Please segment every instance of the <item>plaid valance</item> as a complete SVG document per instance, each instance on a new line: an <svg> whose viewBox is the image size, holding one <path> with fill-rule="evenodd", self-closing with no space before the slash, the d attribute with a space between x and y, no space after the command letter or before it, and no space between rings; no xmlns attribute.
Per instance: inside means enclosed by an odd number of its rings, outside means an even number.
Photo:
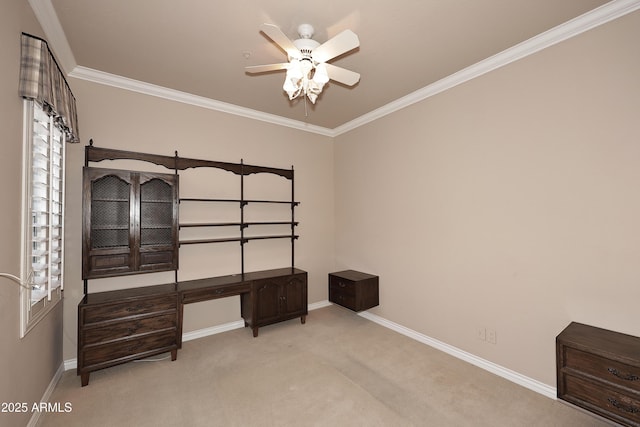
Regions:
<svg viewBox="0 0 640 427"><path fill-rule="evenodd" d="M47 42L37 37L22 33L21 42L21 60L19 90L20 96L28 99L32 99L42 105L49 115L54 117L58 125L65 133L67 142L79 142L76 105L75 99L63 74L48 46Z"/></svg>

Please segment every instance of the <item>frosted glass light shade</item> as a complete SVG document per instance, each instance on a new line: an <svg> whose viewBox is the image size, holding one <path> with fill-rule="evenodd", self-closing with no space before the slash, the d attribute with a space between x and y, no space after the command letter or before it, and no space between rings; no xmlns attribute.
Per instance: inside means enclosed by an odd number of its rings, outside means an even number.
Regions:
<svg viewBox="0 0 640 427"><path fill-rule="evenodd" d="M325 64L321 63L316 66L315 71L313 78L313 80L317 83L322 86L323 85L329 81L329 78Z"/></svg>

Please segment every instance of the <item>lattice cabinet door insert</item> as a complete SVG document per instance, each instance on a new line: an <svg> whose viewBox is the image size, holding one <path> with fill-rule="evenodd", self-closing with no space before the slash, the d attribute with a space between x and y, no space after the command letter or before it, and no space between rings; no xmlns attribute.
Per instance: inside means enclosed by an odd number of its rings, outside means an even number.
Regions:
<svg viewBox="0 0 640 427"><path fill-rule="evenodd" d="M177 267L177 176L168 174L157 174L94 168L86 167L84 171L84 180L83 273L83 279L129 274L144 271L157 271L172 270Z"/></svg>

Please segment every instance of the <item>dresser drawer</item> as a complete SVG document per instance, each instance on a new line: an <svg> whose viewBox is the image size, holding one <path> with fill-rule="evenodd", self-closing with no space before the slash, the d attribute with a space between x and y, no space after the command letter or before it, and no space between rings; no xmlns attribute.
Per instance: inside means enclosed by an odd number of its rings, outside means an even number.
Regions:
<svg viewBox="0 0 640 427"><path fill-rule="evenodd" d="M157 353L177 347L176 331L164 331L137 338L133 337L122 341L99 345L85 347L82 357L84 367L90 367L104 363L110 366L117 362L121 362L134 359L139 358L147 352L151 353L153 352Z"/></svg>
<svg viewBox="0 0 640 427"><path fill-rule="evenodd" d="M557 381L557 397L561 399L613 420L622 425L640 427L640 338L634 336L579 323L573 322L556 337Z"/></svg>
<svg viewBox="0 0 640 427"><path fill-rule="evenodd" d="M100 305L95 307L85 305L82 309L82 321L85 325L100 322L123 318L131 316L168 310L177 309L177 298L176 294L171 294L152 297L148 297L109 304Z"/></svg>
<svg viewBox="0 0 640 427"><path fill-rule="evenodd" d="M338 292L330 293L330 301L355 311L357 310L356 302L356 298L354 295L350 295Z"/></svg>
<svg viewBox="0 0 640 427"><path fill-rule="evenodd" d="M117 340L130 337L135 335L146 334L157 331L169 329L177 330L177 312L160 315L153 315L148 317L114 323L105 326L94 328L86 328L82 331L84 338L84 344L89 345Z"/></svg>
<svg viewBox="0 0 640 427"><path fill-rule="evenodd" d="M214 299L221 298L249 293L251 289L251 284L247 282L245 283L232 284L221 286L217 286L208 288L188 290L181 291L182 299L182 303L185 304Z"/></svg>
<svg viewBox="0 0 640 427"><path fill-rule="evenodd" d="M631 390L640 393L640 367L627 365L623 363L605 358L594 354L585 352L574 348L566 347L564 356L565 367L590 375L607 382L630 389Z"/></svg>
<svg viewBox="0 0 640 427"><path fill-rule="evenodd" d="M330 276L330 292L335 295L350 296L355 296L356 292L356 286L355 282L347 280L343 278L335 276Z"/></svg>
<svg viewBox="0 0 640 427"><path fill-rule="evenodd" d="M633 393L628 394L622 391L618 388L605 386L598 382L565 374L564 383L565 381L566 394L563 398L571 402L578 404L604 416L611 418L625 425L640 426L640 395Z"/></svg>

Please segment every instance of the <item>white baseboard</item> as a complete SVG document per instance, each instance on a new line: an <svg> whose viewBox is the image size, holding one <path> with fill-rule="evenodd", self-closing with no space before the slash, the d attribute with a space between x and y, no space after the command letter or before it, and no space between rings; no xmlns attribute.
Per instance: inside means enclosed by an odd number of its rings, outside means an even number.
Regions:
<svg viewBox="0 0 640 427"><path fill-rule="evenodd" d="M65 372L66 371L74 369L77 369L77 358L75 358L71 359L65 360L63 365L64 367Z"/></svg>
<svg viewBox="0 0 640 427"><path fill-rule="evenodd" d="M557 398L557 389L548 385L501 366L445 343L410 329L366 311L359 313L359 315L365 318L399 333L442 351L457 358L467 362L522 386L547 397L556 400Z"/></svg>
<svg viewBox="0 0 640 427"><path fill-rule="evenodd" d="M183 333L182 337L182 341L184 342L208 336L233 330L238 329L244 328L244 320L239 320L237 321L231 322L220 325L215 326L197 330L185 333Z"/></svg>
<svg viewBox="0 0 640 427"><path fill-rule="evenodd" d="M556 388L543 383L506 368L440 341L393 322L369 312L365 311L358 314L360 316L422 343L430 346L506 379L540 394L552 399L557 399L557 393ZM237 329L244 328L244 321L240 320L216 326L189 332L183 334L183 342ZM66 360L56 374L43 398L48 398L64 370L77 369L77 358ZM334 304L326 300L309 304L308 309L310 311L330 306Z"/></svg>
<svg viewBox="0 0 640 427"><path fill-rule="evenodd" d="M393 322L369 312L365 311L358 314L360 316L422 343L430 346L506 379L552 399L557 399L557 392L556 388L533 379L462 350ZM183 334L183 342L208 336L244 327L244 321L240 320L212 327L189 332ZM77 369L77 359L64 360L64 369L56 374L45 394L47 398L51 393L63 371ZM326 300L309 304L308 309L310 311L330 306L334 304Z"/></svg>
<svg viewBox="0 0 640 427"><path fill-rule="evenodd" d="M182 341L184 342L232 330L244 328L244 320L240 320L215 326L184 333L182 336ZM310 311L332 305L328 300L313 303L308 305L308 310ZM77 367L77 358L64 360L64 371L78 368Z"/></svg>
<svg viewBox="0 0 640 427"><path fill-rule="evenodd" d="M244 328L244 320L240 320L238 321L232 322L207 328L201 329L183 334L182 342L183 342L208 336L236 329ZM333 304L326 300L315 303L309 304L308 309L309 311L325 307Z"/></svg>
<svg viewBox="0 0 640 427"><path fill-rule="evenodd" d="M333 303L332 303L327 300L324 300L319 302L313 303L308 305L308 310L310 311L326 307L333 305Z"/></svg>
<svg viewBox="0 0 640 427"><path fill-rule="evenodd" d="M59 367L51 380L40 401L41 402L48 402L54 390L66 369L66 361L59 366ZM32 415L26 427L35 427L39 420L41 413L40 411L32 411Z"/></svg>

